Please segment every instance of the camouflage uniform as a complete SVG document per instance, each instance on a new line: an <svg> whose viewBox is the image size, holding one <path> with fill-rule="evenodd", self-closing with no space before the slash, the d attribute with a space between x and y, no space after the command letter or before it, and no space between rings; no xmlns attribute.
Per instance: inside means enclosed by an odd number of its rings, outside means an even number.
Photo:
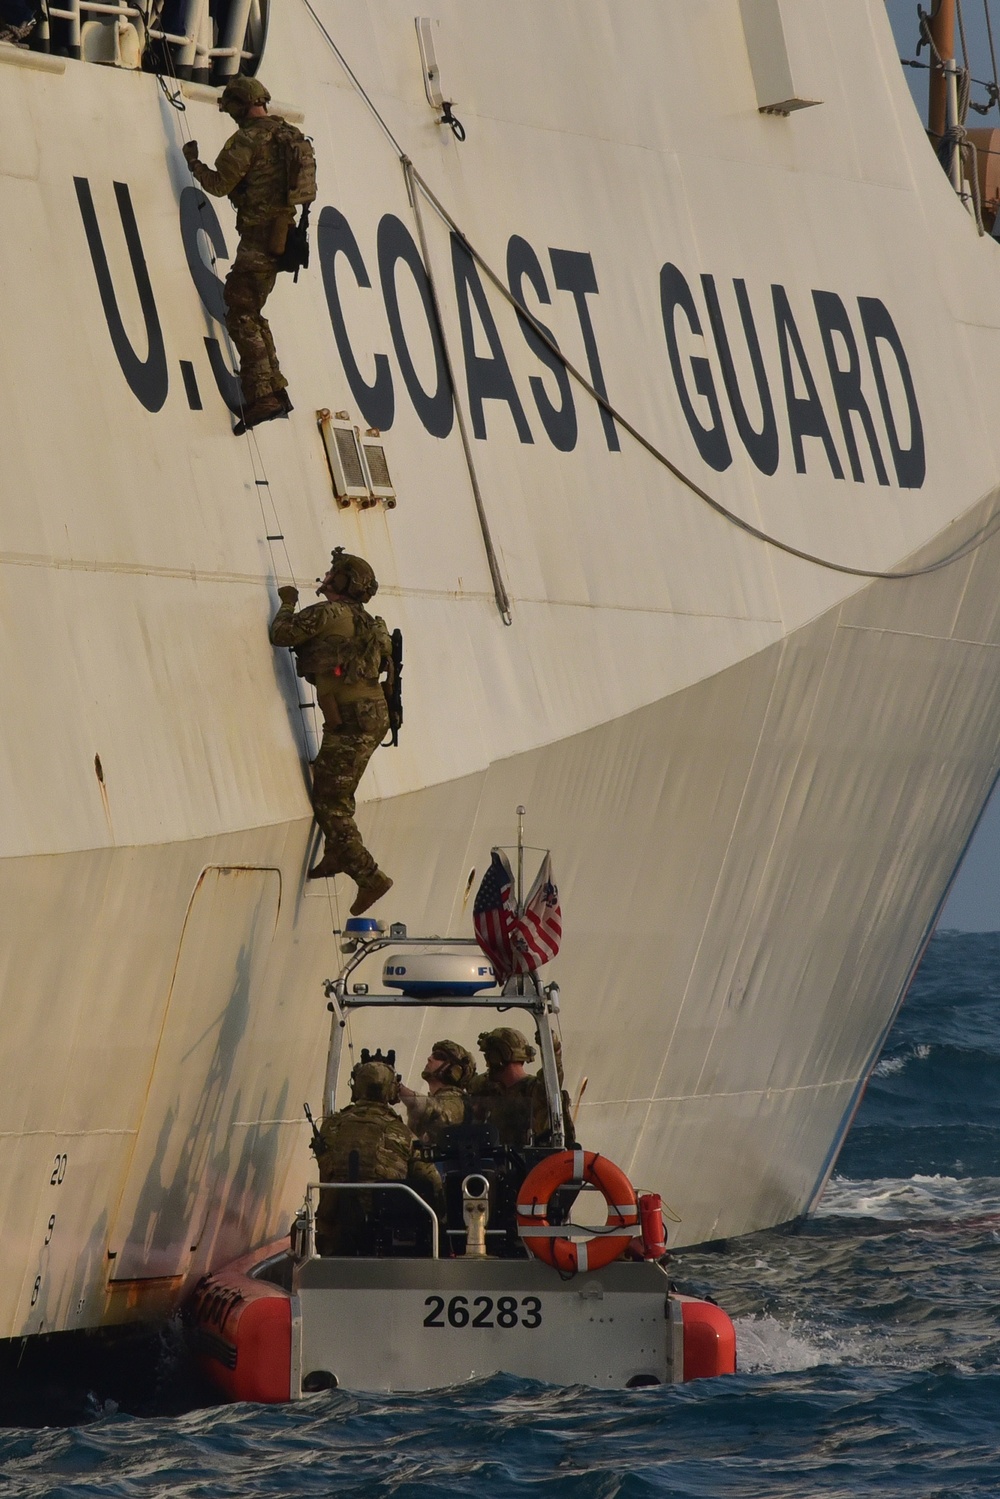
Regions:
<svg viewBox="0 0 1000 1499"><path fill-rule="evenodd" d="M529 1062L535 1057L535 1050L520 1032L507 1026L479 1036L479 1044L489 1066L488 1074L474 1077L469 1084L469 1092L475 1118L493 1125L500 1144L520 1148L530 1143L543 1146L550 1143L551 1123L543 1071L526 1075L506 1087L499 1079L506 1065L511 1061ZM562 1090L564 1142L567 1147L577 1144L568 1095ZM561 1046L557 1039L554 1044L559 1082L563 1081Z"/></svg>
<svg viewBox="0 0 1000 1499"><path fill-rule="evenodd" d="M314 685L325 720L321 748L313 764L313 803L316 819L326 838L325 857L362 886L369 885L379 868L365 846L354 819L356 789L372 754L389 732L388 710L378 676L383 660L391 654L391 641L383 620L369 614L359 602L323 602L296 612L293 602L283 602L270 626L271 644L295 648L299 673ZM363 641L361 662L356 661L358 641Z"/></svg>
<svg viewBox="0 0 1000 1499"><path fill-rule="evenodd" d="M412 1186L438 1212L443 1211L444 1197L440 1176L435 1168L414 1155L415 1137L386 1101L394 1096L385 1084L395 1085L394 1073L381 1063L368 1063L355 1069L351 1085L357 1101L321 1123L320 1132L326 1150L318 1156L321 1182L372 1181L400 1181ZM366 1192L322 1192L317 1213L317 1248L321 1255L345 1255L361 1253L375 1194ZM374 1080L372 1086L362 1086L367 1080Z"/></svg>
<svg viewBox="0 0 1000 1499"><path fill-rule="evenodd" d="M275 137L285 123L276 116L248 117L219 153L214 170L199 161L190 162L191 173L208 194L229 197L237 211L237 229L240 239L236 257L225 283L226 325L240 358L240 378L244 401L248 404L287 388L287 382L280 369L271 332L261 310L275 284L283 241L295 213L288 206L287 166L285 152Z"/></svg>
<svg viewBox="0 0 1000 1499"><path fill-rule="evenodd" d="M547 1098L542 1073L528 1075L507 1089L491 1074L474 1078L469 1091L474 1116L481 1121L488 1121L496 1131L500 1144L521 1148L531 1143L542 1146L549 1144L551 1127ZM577 1143L571 1115L571 1106L567 1093L562 1091L565 1144L569 1148Z"/></svg>
<svg viewBox="0 0 1000 1499"><path fill-rule="evenodd" d="M406 1103L409 1126L420 1140L431 1145L436 1145L446 1129L463 1123L465 1118L467 1093L459 1087L449 1086L427 1096L418 1097L411 1103Z"/></svg>

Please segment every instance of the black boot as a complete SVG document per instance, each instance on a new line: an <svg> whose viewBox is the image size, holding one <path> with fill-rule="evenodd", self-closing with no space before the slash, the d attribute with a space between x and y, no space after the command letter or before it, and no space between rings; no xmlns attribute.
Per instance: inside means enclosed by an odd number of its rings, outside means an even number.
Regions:
<svg viewBox="0 0 1000 1499"><path fill-rule="evenodd" d="M236 423L233 429L233 434L239 436L260 424L274 419L287 417L290 408L281 398L281 394L272 392L252 402L244 408L241 420Z"/></svg>

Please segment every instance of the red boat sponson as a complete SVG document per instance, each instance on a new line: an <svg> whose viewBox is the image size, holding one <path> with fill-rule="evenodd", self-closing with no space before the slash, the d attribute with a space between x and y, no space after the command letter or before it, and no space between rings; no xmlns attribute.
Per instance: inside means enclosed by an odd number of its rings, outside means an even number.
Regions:
<svg viewBox="0 0 1000 1499"><path fill-rule="evenodd" d="M249 1271L287 1247L287 1237L255 1251L199 1280L185 1309L193 1349L207 1376L234 1400L268 1403L286 1402L291 1398L291 1302L289 1294L278 1285L252 1278Z"/></svg>
<svg viewBox="0 0 1000 1499"><path fill-rule="evenodd" d="M681 1296L683 1323L683 1380L686 1381L736 1372L736 1342L734 1325L728 1315L719 1307L713 1303Z"/></svg>

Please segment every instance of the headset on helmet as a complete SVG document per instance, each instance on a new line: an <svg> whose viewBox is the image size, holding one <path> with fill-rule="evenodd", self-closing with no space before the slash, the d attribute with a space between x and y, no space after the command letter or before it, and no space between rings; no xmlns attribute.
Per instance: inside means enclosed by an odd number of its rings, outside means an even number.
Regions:
<svg viewBox="0 0 1000 1499"><path fill-rule="evenodd" d="M449 1064L431 1075L452 1086L466 1088L476 1072L476 1062L468 1050L456 1042L447 1039L434 1043L431 1050L431 1056Z"/></svg>
<svg viewBox="0 0 1000 1499"><path fill-rule="evenodd" d="M523 1034L517 1030L509 1027L502 1027L482 1034L478 1038L478 1044L491 1069L500 1069L512 1062L531 1062L536 1055L535 1050L527 1041Z"/></svg>
<svg viewBox="0 0 1000 1499"><path fill-rule="evenodd" d="M265 86L258 79L239 74L228 81L219 98L218 105L220 111L226 112L232 104L244 109L269 102L271 97Z"/></svg>
<svg viewBox="0 0 1000 1499"><path fill-rule="evenodd" d="M378 583L373 569L366 560L356 555L347 553L341 545L332 551L330 571L333 575L334 590L357 602L366 603L378 590Z"/></svg>
<svg viewBox="0 0 1000 1499"><path fill-rule="evenodd" d="M372 1058L367 1050L362 1050L362 1060L353 1069L351 1075L351 1095L354 1102L372 1101L393 1104L399 1100L399 1079L394 1069L395 1055L391 1050L385 1058L379 1050Z"/></svg>

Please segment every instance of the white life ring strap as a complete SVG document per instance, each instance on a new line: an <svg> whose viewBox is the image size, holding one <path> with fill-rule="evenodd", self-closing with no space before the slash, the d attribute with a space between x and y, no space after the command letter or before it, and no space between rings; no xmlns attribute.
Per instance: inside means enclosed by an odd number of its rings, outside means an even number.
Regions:
<svg viewBox="0 0 1000 1499"><path fill-rule="evenodd" d="M597 1228L574 1224L563 1225L523 1226L518 1227L518 1234L523 1239L549 1238L554 1239L571 1239L584 1238L589 1241L602 1238L633 1237L641 1237L642 1233L641 1225L608 1225Z"/></svg>
<svg viewBox="0 0 1000 1499"><path fill-rule="evenodd" d="M549 1204L533 1202L529 1204L518 1203L516 1209L517 1214L523 1217L530 1217L547 1218ZM622 1220L623 1224L638 1223L638 1213L635 1204L621 1204L609 1205L609 1211L617 1214ZM597 1226L595 1231L599 1233L607 1227L609 1231L616 1230L616 1225L609 1224ZM532 1232L537 1230L528 1230Z"/></svg>

